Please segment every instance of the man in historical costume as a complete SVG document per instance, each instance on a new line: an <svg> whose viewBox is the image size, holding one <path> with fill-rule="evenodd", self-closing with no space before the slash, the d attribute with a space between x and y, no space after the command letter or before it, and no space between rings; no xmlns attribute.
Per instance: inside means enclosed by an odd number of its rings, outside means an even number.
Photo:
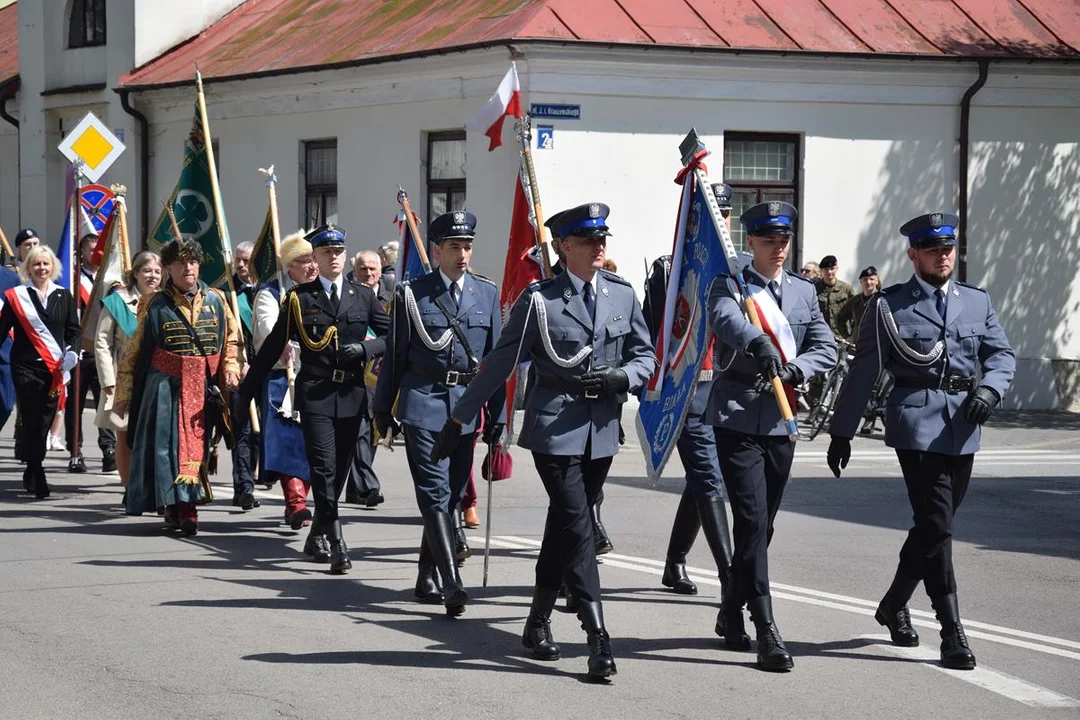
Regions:
<svg viewBox="0 0 1080 720"><path fill-rule="evenodd" d="M299 285L287 294L279 318L252 363L239 394L247 401L253 398L291 339L300 342L300 371L295 382L295 409L299 412L315 504L315 513L304 551L313 561L330 564L330 574L345 574L352 567L339 518L339 498L346 485L351 457L367 412L367 392L363 381L366 360L384 352L389 319L370 287L345 279L347 257L344 232L328 223L307 235L320 273L315 280Z"/></svg>
<svg viewBox="0 0 1080 720"><path fill-rule="evenodd" d="M260 438L252 427L250 405L240 407L238 394L233 394L230 398L234 444L232 450L233 495L232 504L241 508L245 512L260 505L254 494L255 474L259 461ZM245 351L242 363L246 364L253 355L252 330L254 301L256 289L251 272L251 257L254 247L252 241L238 244L233 254L233 286L237 296L237 304Z"/></svg>
<svg viewBox="0 0 1080 720"><path fill-rule="evenodd" d="M920 644L906 605L921 580L941 626L940 662L946 668L972 670L977 665L961 623L952 558L953 520L969 486L975 453L980 449L981 428L1011 385L1015 372L1015 356L985 290L952 279L959 217L948 213L933 213L913 218L899 229L909 242L907 255L915 267L913 277L872 296L859 332L855 357L836 403L827 458L829 467L838 478L850 459L852 439L881 368L890 369L896 382L886 401L886 445L896 450L915 520L901 549L894 580L878 606L874 619L889 629L893 644L913 647Z"/></svg>
<svg viewBox="0 0 1080 720"><path fill-rule="evenodd" d="M458 210L439 215L429 226L428 240L436 245L434 271L398 285L393 306L393 323L376 390L374 421L381 437L396 425L391 415L396 403L397 419L402 425L409 466L424 527L419 556L415 597L422 602L442 603L451 617L462 614L469 599L456 564L464 559L461 546L464 530L458 510L473 464L476 411L459 431L462 440L456 451L443 458L431 457L438 436L477 372L480 359L495 346L500 334L501 318L497 286L488 279L467 271L472 255L477 219L473 214ZM504 388L500 387L486 406L484 442L496 442L505 425Z"/></svg>
<svg viewBox="0 0 1080 720"><path fill-rule="evenodd" d="M563 579L574 598L589 647L588 673L591 678L605 678L617 673L610 638L605 625L590 509L604 482L618 448L619 422L622 404L651 377L657 362L636 294L625 280L602 270L609 233L607 204L592 203L557 213L545 223L561 241L567 269L558 277L531 284L516 302L497 346L485 357L483 366L457 404L451 418L435 440L433 456L446 456L462 445L472 454L471 439L461 437L488 398L499 393L525 353L533 356L519 445L530 450L550 501L544 535L536 569L536 584L522 640L538 660L557 660L562 654L552 635L550 617Z"/></svg>
<svg viewBox="0 0 1080 720"><path fill-rule="evenodd" d="M302 430L294 410L294 381L300 362L298 345L291 341L282 356L267 375L260 392L259 405L262 430L261 473L280 482L285 502L284 520L294 531L310 524L312 516L306 500L309 489L310 471ZM280 263L285 272L285 294L294 287L314 281L318 275L312 247L301 231L285 237L280 243ZM261 349L280 317L283 292L277 277L260 286L254 297L252 329L254 355Z"/></svg>
<svg viewBox="0 0 1080 720"><path fill-rule="evenodd" d="M725 644L731 649L750 650L751 642L745 631L742 607L748 605L757 633L757 666L766 671L789 671L794 661L785 646L773 618L767 552L775 520L791 470L796 443L789 437L769 381L779 376L793 406L794 386L833 367L837 358L837 343L822 315L813 283L784 269L797 212L788 202L772 201L753 205L740 216L752 255L751 263L739 271L766 330L759 329L746 318L736 279L724 274L713 283L708 302L709 321L715 335L715 374L707 421L713 426L719 462L732 510L734 549L730 582L721 607Z"/></svg>
<svg viewBox="0 0 1080 720"><path fill-rule="evenodd" d="M126 499L127 514L136 515L149 511L164 510L166 521L190 536L198 531L197 505L212 501L206 469L212 433L228 416L221 390L232 391L238 386L240 375L240 334L237 322L223 293L199 281L199 269L204 257L200 244L191 240L175 240L162 247L162 262L168 274L163 289L140 300L137 329L125 352L118 370L114 411L119 415L129 415L127 439L132 450L132 464Z"/></svg>

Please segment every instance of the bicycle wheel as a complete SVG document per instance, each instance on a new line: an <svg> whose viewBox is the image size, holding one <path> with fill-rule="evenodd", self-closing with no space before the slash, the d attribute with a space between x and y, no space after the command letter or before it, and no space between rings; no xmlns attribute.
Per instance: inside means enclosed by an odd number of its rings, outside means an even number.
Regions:
<svg viewBox="0 0 1080 720"><path fill-rule="evenodd" d="M843 380L846 375L846 368L839 367L829 376L823 389L817 415L812 422L808 436L808 440L813 440L824 428L833 413L833 408Z"/></svg>

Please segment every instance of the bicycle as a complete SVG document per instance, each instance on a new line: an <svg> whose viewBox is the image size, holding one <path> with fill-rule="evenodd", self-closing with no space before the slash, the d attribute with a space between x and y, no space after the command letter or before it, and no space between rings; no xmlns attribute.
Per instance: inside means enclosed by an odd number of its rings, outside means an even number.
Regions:
<svg viewBox="0 0 1080 720"><path fill-rule="evenodd" d="M805 439L812 440L823 430L833 414L833 408L843 383L849 373L849 363L853 358L854 344L845 340L838 339L839 353L838 362L831 370L826 373L823 388L817 405L812 408L806 422L808 429L805 435Z"/></svg>

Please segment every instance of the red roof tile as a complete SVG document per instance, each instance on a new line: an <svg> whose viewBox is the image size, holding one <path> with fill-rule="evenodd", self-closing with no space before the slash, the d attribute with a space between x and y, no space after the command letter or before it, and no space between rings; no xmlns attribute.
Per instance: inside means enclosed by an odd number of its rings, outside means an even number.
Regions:
<svg viewBox="0 0 1080 720"><path fill-rule="evenodd" d="M19 33L17 3L13 3L0 10L0 83L4 83L17 76L19 71L18 60L18 40Z"/></svg>
<svg viewBox="0 0 1080 720"><path fill-rule="evenodd" d="M206 79L293 72L518 41L544 40L608 44L868 55L884 53L927 57L1080 58L1080 5L1074 0L247 0L203 33L121 78L121 84L135 87L191 83L196 60Z"/></svg>

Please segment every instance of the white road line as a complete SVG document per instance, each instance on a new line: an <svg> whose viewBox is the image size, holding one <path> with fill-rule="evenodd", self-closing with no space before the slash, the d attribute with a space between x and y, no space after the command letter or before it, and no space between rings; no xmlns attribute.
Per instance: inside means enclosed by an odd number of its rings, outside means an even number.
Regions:
<svg viewBox="0 0 1080 720"><path fill-rule="evenodd" d="M969 636L1069 659L1080 661L1080 652L1074 652L1065 648L1080 650L1080 642L1023 631L973 620L963 620ZM859 614L872 616L877 606L877 602L854 597L772 582L775 596L815 605ZM647 558L611 553L601 556L602 564L662 576L663 562ZM687 571L695 582L718 587L719 581L714 571L688 566ZM514 536L500 536L491 538L519 548L523 546L539 549L540 541ZM931 613L912 609L913 623L923 627L938 628L935 616Z"/></svg>
<svg viewBox="0 0 1080 720"><path fill-rule="evenodd" d="M925 662L927 667L956 679L961 680L991 691L1031 707L1042 708L1063 708L1080 707L1080 701L999 671L980 666L970 671L946 669L938 664L939 655L926 646L908 648L892 645L887 635L866 635L861 637L878 641L881 648L895 655Z"/></svg>

